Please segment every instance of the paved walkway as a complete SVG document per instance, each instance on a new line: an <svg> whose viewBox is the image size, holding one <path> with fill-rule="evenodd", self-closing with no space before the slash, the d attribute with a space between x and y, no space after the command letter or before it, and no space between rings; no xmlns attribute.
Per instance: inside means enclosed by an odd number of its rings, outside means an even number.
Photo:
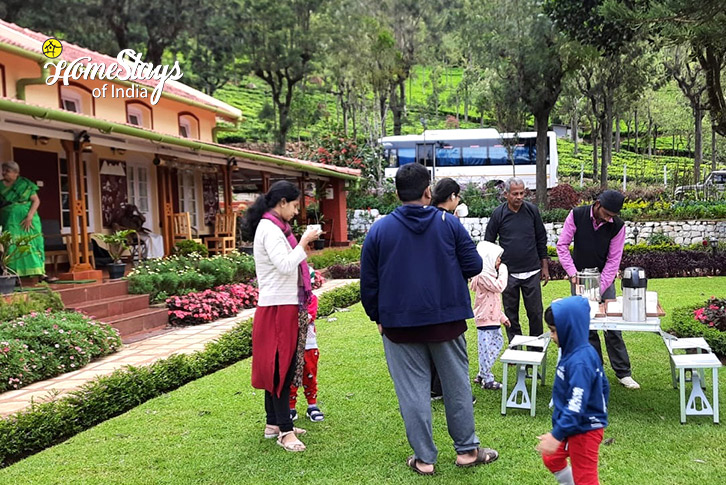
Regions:
<svg viewBox="0 0 726 485"><path fill-rule="evenodd" d="M28 407L32 401L38 403L72 390L99 376L109 375L118 369L128 365L139 366L147 365L176 353L188 354L203 349L206 343L215 339L235 326L237 322L252 318L256 309L248 309L233 317L218 320L210 323L187 327L179 327L154 337L123 346L121 350L105 357L91 362L80 370L63 374L54 378L33 383L18 390L10 391L0 394L0 416L6 416ZM327 280L321 288L314 291L318 295L356 280Z"/></svg>

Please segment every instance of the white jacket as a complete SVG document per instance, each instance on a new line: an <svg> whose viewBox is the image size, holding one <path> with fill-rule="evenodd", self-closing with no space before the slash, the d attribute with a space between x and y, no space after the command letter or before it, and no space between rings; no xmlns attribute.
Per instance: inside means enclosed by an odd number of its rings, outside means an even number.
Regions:
<svg viewBox="0 0 726 485"><path fill-rule="evenodd" d="M298 292L299 264L307 258L303 245L298 245L293 251L282 230L271 221L266 219L261 219L255 234L253 249L259 290L258 306L269 306L298 304Z"/></svg>

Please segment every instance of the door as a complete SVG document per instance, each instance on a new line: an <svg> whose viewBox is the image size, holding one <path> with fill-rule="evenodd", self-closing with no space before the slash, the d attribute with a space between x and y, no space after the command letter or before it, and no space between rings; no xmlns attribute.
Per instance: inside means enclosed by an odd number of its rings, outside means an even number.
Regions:
<svg viewBox="0 0 726 485"><path fill-rule="evenodd" d="M58 156L55 152L51 152L20 148L14 148L13 155L20 168L20 175L29 179L39 187L38 196L41 203L38 209L38 214L41 220L51 220L60 221L61 217L60 190L58 164Z"/></svg>

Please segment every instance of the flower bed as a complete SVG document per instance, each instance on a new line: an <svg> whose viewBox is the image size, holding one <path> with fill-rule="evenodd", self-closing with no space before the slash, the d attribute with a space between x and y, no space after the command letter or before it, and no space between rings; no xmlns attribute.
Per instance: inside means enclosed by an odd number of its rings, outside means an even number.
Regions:
<svg viewBox="0 0 726 485"><path fill-rule="evenodd" d="M712 350L722 358L726 357L726 299L713 296L701 306L678 308L672 312L670 332L679 337L701 337L705 338Z"/></svg>
<svg viewBox="0 0 726 485"><path fill-rule="evenodd" d="M48 311L40 313L35 312L11 321L0 324L0 391L20 388L35 382L78 369L94 359L114 352L121 347L121 341L117 331L108 324L98 322L85 315L73 312L55 312Z"/></svg>
<svg viewBox="0 0 726 485"><path fill-rule="evenodd" d="M349 264L336 264L328 267L327 272L330 278L337 279L349 279L360 278L360 262L356 262Z"/></svg>
<svg viewBox="0 0 726 485"><path fill-rule="evenodd" d="M184 256L174 256L166 258L145 261L129 274L129 292L133 294L149 294L153 303L161 302L172 296L209 289L221 285L236 283L247 282L255 277L255 268L253 256L234 252L233 253L206 258L194 253Z"/></svg>
<svg viewBox="0 0 726 485"><path fill-rule="evenodd" d="M222 318L235 316L244 309L256 307L258 297L258 289L252 285L242 284L232 284L182 296L177 296L167 299L166 303L169 310L169 323L173 325L196 325L213 321Z"/></svg>

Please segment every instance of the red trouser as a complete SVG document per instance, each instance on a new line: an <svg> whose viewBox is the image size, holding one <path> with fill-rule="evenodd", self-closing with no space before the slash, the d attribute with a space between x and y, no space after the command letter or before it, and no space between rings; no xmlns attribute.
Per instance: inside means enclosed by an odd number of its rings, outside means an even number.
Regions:
<svg viewBox="0 0 726 485"><path fill-rule="evenodd" d="M309 405L314 405L317 401L317 376L319 353L319 349L310 349L305 351L304 356L304 366L302 382L305 396ZM294 409L296 406L298 388L295 386L291 386L290 391L290 409Z"/></svg>
<svg viewBox="0 0 726 485"><path fill-rule="evenodd" d="M570 436L562 443L557 451L551 455L543 456L543 461L546 467L553 473L559 472L567 467L567 458L569 455L574 481L576 485L599 485L598 470L598 456L600 443L602 442L604 432L603 428Z"/></svg>

